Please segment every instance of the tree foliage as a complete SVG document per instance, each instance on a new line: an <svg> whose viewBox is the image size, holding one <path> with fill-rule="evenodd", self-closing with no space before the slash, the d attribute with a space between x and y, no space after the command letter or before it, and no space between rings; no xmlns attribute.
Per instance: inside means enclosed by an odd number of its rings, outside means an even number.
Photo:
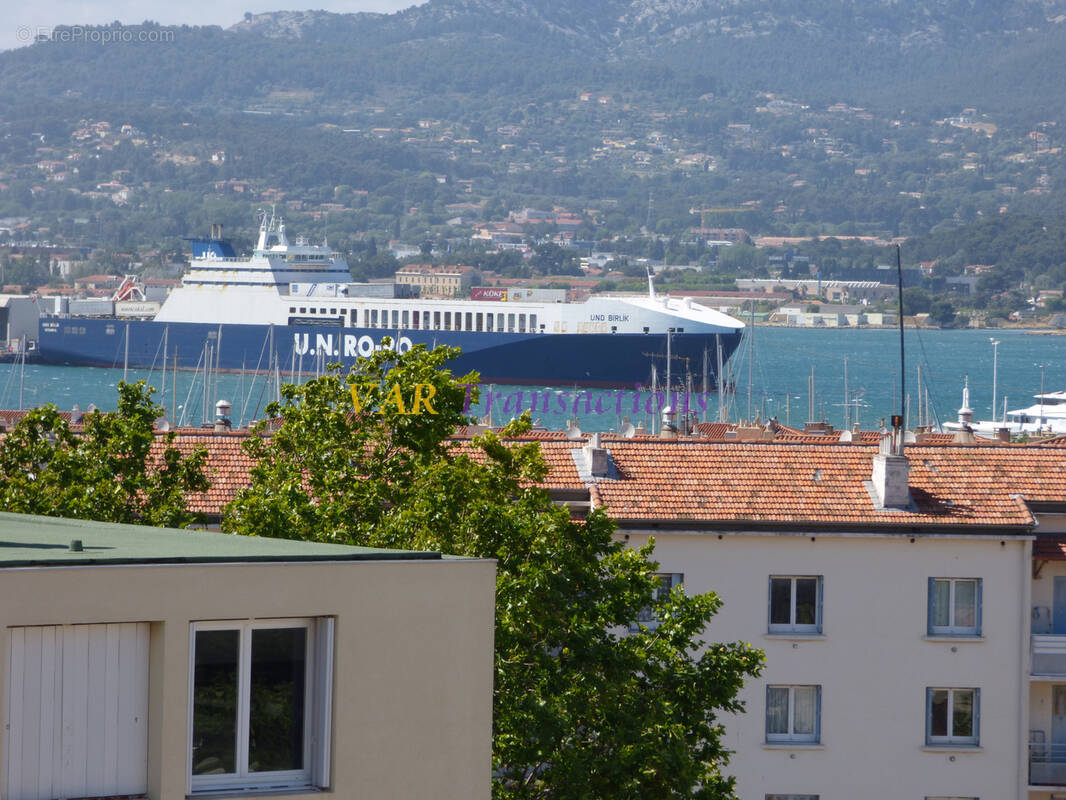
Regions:
<svg viewBox="0 0 1066 800"><path fill-rule="evenodd" d="M186 493L207 490L208 484L203 472L206 454L202 449L184 456L173 444L173 431L162 438L162 452L153 453L155 421L164 411L151 400L154 390L141 381L134 384L120 382L118 409L107 414L96 411L86 414L77 433L52 404L29 411L0 442L0 501L5 511L30 514L183 528L198 518L187 510Z"/></svg>
<svg viewBox="0 0 1066 800"><path fill-rule="evenodd" d="M758 674L762 655L743 644L705 644L700 637L721 603L714 594L689 596L678 590L659 598L651 545L635 550L613 540L613 524L601 509L577 523L539 487L548 470L536 442L512 442L488 432L464 446L447 438L462 422L467 389L442 368L455 350L416 347L401 356L386 349L360 361L347 377L335 370L321 378L283 390L284 401L267 409L281 424L269 437L251 437L247 448L256 461L250 487L239 494L227 512L224 528L235 533L276 535L365 545L427 549L497 560L494 715L494 796L500 798L680 797L731 798L733 781L724 774L727 755L721 744L720 714L742 710L736 696L746 676ZM419 384L433 387L432 412L411 413ZM660 624L629 632L631 622L650 607ZM517 434L529 426L525 418L506 433Z"/></svg>

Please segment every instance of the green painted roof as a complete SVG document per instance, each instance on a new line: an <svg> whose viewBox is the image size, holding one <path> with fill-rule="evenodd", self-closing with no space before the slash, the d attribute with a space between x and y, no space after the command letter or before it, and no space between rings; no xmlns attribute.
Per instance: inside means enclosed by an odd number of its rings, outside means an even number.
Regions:
<svg viewBox="0 0 1066 800"><path fill-rule="evenodd" d="M441 560L439 552L402 551L280 539L241 536L208 531L172 529L8 513L0 513L0 567L43 566L98 564L137 564L397 560ZM72 549L72 540L81 540L83 550L79 552Z"/></svg>

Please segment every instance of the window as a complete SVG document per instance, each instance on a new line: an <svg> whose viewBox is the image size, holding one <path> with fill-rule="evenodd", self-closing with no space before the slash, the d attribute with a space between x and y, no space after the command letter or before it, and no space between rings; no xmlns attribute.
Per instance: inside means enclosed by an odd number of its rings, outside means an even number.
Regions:
<svg viewBox="0 0 1066 800"><path fill-rule="evenodd" d="M441 312L435 311L433 314L433 329L437 330L441 329Z"/></svg>
<svg viewBox="0 0 1066 800"><path fill-rule="evenodd" d="M278 789L328 785L332 671L332 619L322 618L193 623L191 631L189 781L193 792L266 787Z"/></svg>
<svg viewBox="0 0 1066 800"><path fill-rule="evenodd" d="M451 312L444 312L444 330L451 330Z"/></svg>
<svg viewBox="0 0 1066 800"><path fill-rule="evenodd" d="M926 698L926 744L977 745L979 741L979 708L980 690L974 689L928 688Z"/></svg>
<svg viewBox="0 0 1066 800"><path fill-rule="evenodd" d="M820 686L767 686L766 725L766 741L771 743L779 742L816 743L820 742Z"/></svg>
<svg viewBox="0 0 1066 800"><path fill-rule="evenodd" d="M789 633L816 634L822 631L822 578L818 576L771 576L769 580L769 625L768 629L770 633Z"/></svg>
<svg viewBox="0 0 1066 800"><path fill-rule="evenodd" d="M491 332L494 330L494 313L486 313L486 331Z"/></svg>
<svg viewBox="0 0 1066 800"><path fill-rule="evenodd" d="M469 331L473 329L473 312L465 312L465 330Z"/></svg>
<svg viewBox="0 0 1066 800"><path fill-rule="evenodd" d="M373 328L377 328L377 315L378 313L376 309L371 309L369 312L370 316L369 327Z"/></svg>
<svg viewBox="0 0 1066 800"><path fill-rule="evenodd" d="M660 573L653 576L660 580L660 585L655 589L654 598L657 603L669 597L671 591L674 587L681 586L683 582L683 573ZM629 628L631 632L637 632L641 625L652 630L659 626L659 621L652 606L643 609L638 613L636 621L630 623Z"/></svg>
<svg viewBox="0 0 1066 800"><path fill-rule="evenodd" d="M519 326L519 332L526 332L526 314L518 314Z"/></svg>
<svg viewBox="0 0 1066 800"><path fill-rule="evenodd" d="M530 331L536 332L537 328L537 316L533 313L530 317Z"/></svg>
<svg viewBox="0 0 1066 800"><path fill-rule="evenodd" d="M928 634L933 635L978 636L981 632L981 579L964 579L930 578L928 582Z"/></svg>
<svg viewBox="0 0 1066 800"><path fill-rule="evenodd" d="M476 313L476 331L482 332L484 328L484 323L483 321L484 317L483 313Z"/></svg>
<svg viewBox="0 0 1066 800"><path fill-rule="evenodd" d="M401 317L401 323L403 328L409 328L410 312L407 310L403 310Z"/></svg>
<svg viewBox="0 0 1066 800"><path fill-rule="evenodd" d="M516 315L512 313L507 315L507 328L508 332L514 332L515 328L515 317Z"/></svg>

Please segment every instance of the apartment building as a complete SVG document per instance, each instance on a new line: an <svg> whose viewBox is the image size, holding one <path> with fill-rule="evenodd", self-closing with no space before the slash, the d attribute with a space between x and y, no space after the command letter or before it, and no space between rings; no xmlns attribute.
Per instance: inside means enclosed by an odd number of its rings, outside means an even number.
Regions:
<svg viewBox="0 0 1066 800"><path fill-rule="evenodd" d="M590 443L572 455L594 506L603 505L619 521L618 535L635 547L653 538L664 586L683 585L688 592L715 591L725 603L705 634L708 641L744 640L766 651L766 670L742 690L747 712L723 720L739 797L745 800L943 799L1018 798L1045 800L1066 795L1066 459L1061 447L908 446L901 457L859 444L720 443L613 439Z"/></svg>
<svg viewBox="0 0 1066 800"><path fill-rule="evenodd" d="M420 265L406 265L395 273L396 283L419 287L420 296L435 298L460 297L467 295L477 276L477 271L470 266Z"/></svg>
<svg viewBox="0 0 1066 800"><path fill-rule="evenodd" d="M387 550L5 514L0 516L0 792L5 800L140 796L156 800L183 800L188 797L391 798L488 798L490 794L494 564L487 560L442 557L440 553Z"/></svg>

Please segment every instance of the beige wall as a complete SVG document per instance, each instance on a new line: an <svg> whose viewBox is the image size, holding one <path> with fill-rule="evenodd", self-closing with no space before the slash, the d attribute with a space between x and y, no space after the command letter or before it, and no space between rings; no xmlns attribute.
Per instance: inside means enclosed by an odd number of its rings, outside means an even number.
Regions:
<svg viewBox="0 0 1066 800"><path fill-rule="evenodd" d="M916 536L877 536L678 534L658 532L655 553L662 572L683 572L687 592L716 591L725 603L707 631L707 641L744 640L765 651L768 662L762 677L750 681L742 694L748 713L726 719L725 745L736 752L726 773L736 775L740 800L762 800L767 793L811 793L823 800L896 800L934 796L997 798L1023 798L1026 776L1023 755L1027 738L1030 541ZM983 636L980 641L931 640L926 637L928 577L980 577L983 581ZM821 684L821 746L766 746L765 741L765 688L767 684ZM925 688L934 687L981 688L980 749L925 748ZM768 636L768 580L771 575L821 575L824 579L823 636ZM630 543L636 547L648 538L630 531Z"/></svg>
<svg viewBox="0 0 1066 800"><path fill-rule="evenodd" d="M198 620L335 616L332 785L337 797L396 798L488 798L490 793L494 565L488 560L153 566L121 566L9 569L0 571L0 631L4 632L0 673L6 673L10 626L151 621L149 696L149 797L158 799L185 798L187 786L190 621Z"/></svg>

